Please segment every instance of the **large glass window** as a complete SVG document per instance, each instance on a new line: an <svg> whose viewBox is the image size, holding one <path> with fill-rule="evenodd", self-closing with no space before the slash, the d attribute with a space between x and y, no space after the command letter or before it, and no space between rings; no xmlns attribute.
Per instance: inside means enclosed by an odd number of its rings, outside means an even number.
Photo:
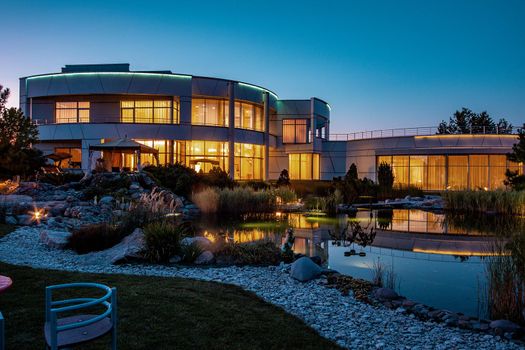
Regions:
<svg viewBox="0 0 525 350"><path fill-rule="evenodd" d="M481 190L496 189L504 186L505 172L507 168L521 170L523 166L507 161L505 155L415 155L409 156L396 155L392 156L377 156L377 165L385 162L392 165L395 178L395 184L399 186L411 185L427 190L464 189Z"/></svg>
<svg viewBox="0 0 525 350"><path fill-rule="evenodd" d="M179 123L179 104L177 100L127 100L125 101L121 101L121 122L128 123L143 123L166 124Z"/></svg>
<svg viewBox="0 0 525 350"><path fill-rule="evenodd" d="M318 180L320 177L320 167L319 154L289 154L289 174L291 179L298 180Z"/></svg>
<svg viewBox="0 0 525 350"><path fill-rule="evenodd" d="M447 172L448 184L447 189L459 190L460 189L468 189L468 156L464 155L455 155L453 156L448 156L448 165Z"/></svg>
<svg viewBox="0 0 525 350"><path fill-rule="evenodd" d="M90 119L90 102L56 102L55 109L55 123L89 123Z"/></svg>
<svg viewBox="0 0 525 350"><path fill-rule="evenodd" d="M489 189L489 159L488 155L469 155L469 188L474 190L477 189Z"/></svg>
<svg viewBox="0 0 525 350"><path fill-rule="evenodd" d="M70 168L79 168L81 167L82 155L81 148L62 147L58 147L54 149L55 153L63 153L68 154L72 157L58 162L59 167Z"/></svg>
<svg viewBox="0 0 525 350"><path fill-rule="evenodd" d="M263 110L262 106L254 104L242 102L235 102L235 127L238 128L248 129L260 131L264 131L264 121Z"/></svg>
<svg viewBox="0 0 525 350"><path fill-rule="evenodd" d="M283 119L283 143L308 143L308 119Z"/></svg>
<svg viewBox="0 0 525 350"><path fill-rule="evenodd" d="M234 164L234 178L237 180L263 180L264 165L263 163L264 157L264 147L265 146L241 143L235 143Z"/></svg>
<svg viewBox="0 0 525 350"><path fill-rule="evenodd" d="M426 190L441 190L445 189L446 185L446 171L445 165L446 159L444 155L438 155L434 156L428 156L428 162L427 160L428 168L427 172L428 174L427 179L427 183Z"/></svg>
<svg viewBox="0 0 525 350"><path fill-rule="evenodd" d="M180 161L193 168L198 172L202 171L202 172L207 173L215 167L218 167L225 171L228 171L228 142L206 141L194 141L180 141L178 147L180 150Z"/></svg>
<svg viewBox="0 0 525 350"><path fill-rule="evenodd" d="M226 126L225 127L229 125L229 104L227 100L211 99L204 99L194 98L192 101L192 124L199 125Z"/></svg>

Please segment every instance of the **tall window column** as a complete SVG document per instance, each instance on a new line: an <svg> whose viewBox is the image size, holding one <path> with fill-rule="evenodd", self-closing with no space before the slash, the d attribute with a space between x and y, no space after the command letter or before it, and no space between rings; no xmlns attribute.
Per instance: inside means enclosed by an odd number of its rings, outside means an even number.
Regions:
<svg viewBox="0 0 525 350"><path fill-rule="evenodd" d="M229 138L228 153L228 170L229 176L232 180L234 178L235 166L234 162L235 136L235 87L234 83L230 81L228 84L229 98L229 113L228 118L229 116L228 133Z"/></svg>
<svg viewBox="0 0 525 350"><path fill-rule="evenodd" d="M264 139L265 146L264 149L264 158L263 162L264 166L263 176L264 176L263 180L268 179L269 175L268 170L269 172L269 129L270 111L269 94L266 90L264 93L264 121L265 125Z"/></svg>

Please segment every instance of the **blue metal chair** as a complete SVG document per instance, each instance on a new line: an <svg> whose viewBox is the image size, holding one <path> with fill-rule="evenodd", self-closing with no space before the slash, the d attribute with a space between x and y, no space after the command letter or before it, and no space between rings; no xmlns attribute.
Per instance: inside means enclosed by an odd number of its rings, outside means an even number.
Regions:
<svg viewBox="0 0 525 350"><path fill-rule="evenodd" d="M46 320L44 328L45 339L48 347L53 350L91 341L111 332L112 336L111 349L117 350L117 290L101 284L95 283L71 283L46 287L45 299L46 315ZM72 288L91 288L103 290L106 293L100 298L85 297L53 301L52 295L53 291L60 289L69 289ZM81 313L81 310L90 309L101 306L105 307L104 313L96 314L82 314L60 318L59 314L67 313L69 316L73 313Z"/></svg>
<svg viewBox="0 0 525 350"><path fill-rule="evenodd" d="M4 319L1 312L0 313L0 350L4 350L5 346L4 339Z"/></svg>

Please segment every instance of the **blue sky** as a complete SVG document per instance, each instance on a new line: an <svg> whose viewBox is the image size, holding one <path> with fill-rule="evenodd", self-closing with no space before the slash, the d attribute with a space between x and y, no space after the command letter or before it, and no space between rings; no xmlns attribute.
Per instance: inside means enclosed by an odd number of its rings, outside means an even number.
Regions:
<svg viewBox="0 0 525 350"><path fill-rule="evenodd" d="M505 117L516 125L525 122L525 1L466 1L305 1L131 1L28 1L7 1L1 5L2 41L0 52L0 84L12 88L11 106L18 102L18 77L59 70L64 64L129 62L136 70L167 69L177 72L242 80L267 87L285 99L319 97L329 102L332 108L332 133L391 128L435 125L463 106L479 111L486 110L495 118Z"/></svg>

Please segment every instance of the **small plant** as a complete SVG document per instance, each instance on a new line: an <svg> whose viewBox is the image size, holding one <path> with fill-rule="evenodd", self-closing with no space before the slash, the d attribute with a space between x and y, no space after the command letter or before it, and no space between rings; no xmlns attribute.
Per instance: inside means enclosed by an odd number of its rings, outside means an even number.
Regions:
<svg viewBox="0 0 525 350"><path fill-rule="evenodd" d="M114 225L106 223L99 223L97 224L92 224L83 226L78 229L73 231L67 243L67 248L71 249L80 254L85 254L91 252L104 250L112 247L120 242L125 235Z"/></svg>
<svg viewBox="0 0 525 350"><path fill-rule="evenodd" d="M202 254L203 250L199 245L197 242L192 242L191 244L187 245L183 245L181 248L180 254L182 259L181 262L186 263L192 263Z"/></svg>
<svg viewBox="0 0 525 350"><path fill-rule="evenodd" d="M265 266L270 265L277 265L281 260L281 253L279 248L271 241L264 240L260 241L247 243L226 243L215 255L220 259L235 265L261 265Z"/></svg>
<svg viewBox="0 0 525 350"><path fill-rule="evenodd" d="M188 230L188 226L180 224L178 225L174 223L166 221L162 221L158 222L153 222L144 227L144 234L146 245L145 257L152 262L161 263L167 263L171 257L181 252L181 248L180 241L183 236L185 236Z"/></svg>

